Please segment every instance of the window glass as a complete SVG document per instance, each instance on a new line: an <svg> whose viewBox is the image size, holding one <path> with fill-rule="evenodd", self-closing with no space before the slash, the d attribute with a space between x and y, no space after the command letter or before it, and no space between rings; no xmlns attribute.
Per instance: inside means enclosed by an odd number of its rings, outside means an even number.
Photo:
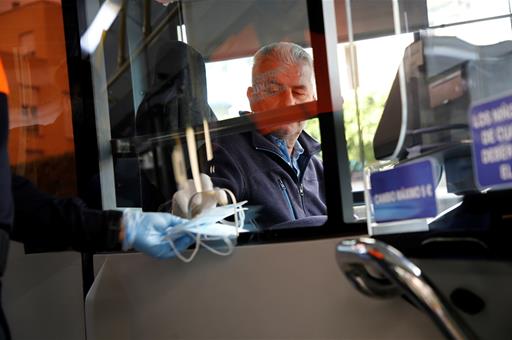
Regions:
<svg viewBox="0 0 512 340"><path fill-rule="evenodd" d="M3 1L0 5L0 30L2 37L0 41L0 57L6 71L10 90L8 101L9 109L9 153L11 165L14 173L29 178L45 191L59 195L71 195L76 194L74 146L65 44L61 5L60 1Z"/></svg>
<svg viewBox="0 0 512 340"><path fill-rule="evenodd" d="M350 79L353 71L349 59L350 43L338 43L338 54L340 61L340 74L344 104L344 116L348 149L352 175L352 188L356 191L364 191L363 174L363 164L371 164L376 161L373 150L373 138L398 67L401 61L405 47L413 41L412 34L403 34L356 41L353 44L356 52L357 62L357 87L352 86ZM376 52L379 56L379 62L375 62ZM361 145L363 150L364 158L361 160Z"/></svg>
<svg viewBox="0 0 512 340"><path fill-rule="evenodd" d="M490 45L499 43L506 40L509 40L511 36L511 22L509 17L501 19L487 20L473 23L461 24L443 28L437 28L429 30L429 34L439 36L454 36L471 44L476 45ZM491 34L488 32L494 32Z"/></svg>
<svg viewBox="0 0 512 340"><path fill-rule="evenodd" d="M391 2L391 9L381 8L379 12L393 22L386 32L373 30L362 34L356 14L357 9L349 6L336 11L346 15L337 17L338 22L346 23L346 35L339 33L340 76L344 101L345 127L354 188L363 187L363 178L368 179L365 188L370 191L369 178L363 175L363 168L369 174L424 159L433 159L437 201L437 210L439 214L454 206L465 193L478 191L473 167L472 140L468 116L471 105L512 91L508 79L512 63L512 33L510 1L496 1L491 4L485 1L414 1L421 20L410 23L412 10L404 1ZM370 6L372 1L359 2L358 7ZM374 205L370 198L368 211L373 214Z"/></svg>
<svg viewBox="0 0 512 340"><path fill-rule="evenodd" d="M250 106L246 96L246 90L251 84L252 57L240 58L223 61L210 62L206 63L206 67L208 94L208 103L219 119L225 119L238 117L240 111L250 111Z"/></svg>
<svg viewBox="0 0 512 340"><path fill-rule="evenodd" d="M170 209L172 196L187 178L198 178L200 172L208 173L218 186L229 187L239 199L248 201L256 228L325 214L323 181L320 175L307 173L313 159L319 172L322 167L321 137L318 116L324 113L317 106L324 93L319 93L315 81L304 83L312 74L306 67L274 66L274 60L254 64L253 55L262 47L274 42L293 42L305 50L308 57L319 58L312 47L306 0L260 1L227 1L207 1L87 2L82 48L91 60L99 150L103 202L106 207L133 206L149 210ZM437 88L448 70L485 55L478 47L510 41L510 0L497 1L487 7L482 1L383 1L367 0L354 2L334 1L334 9L325 16L336 20L336 30L326 32L337 36L336 63L323 54L324 64L338 65L338 79L329 78L329 87L339 84L339 93L329 93L336 99L343 99L344 132L339 134L340 144L348 146L348 161L351 172L351 191L360 192L365 188L364 169L388 167L422 157L426 151L436 153L435 148L467 143L470 137L462 115L465 100L452 93L452 98ZM109 24L105 34L91 40L84 40L98 15L106 7L110 8ZM440 176L447 193L458 194L469 188L470 179L453 184L453 169ZM282 206L288 217L270 221L273 215L265 210L268 205ZM296 140L283 138L294 129L305 130L309 138L296 145ZM18 38L26 51L32 50L33 41L29 35ZM256 155L239 151L247 144ZM466 86L465 71L461 71L460 86ZM315 194L309 197L308 184L314 186ZM96 46L88 50L85 42L96 42ZM438 128L447 124L450 131L439 132ZM463 161L450 163L450 167L462 166ZM256 143L259 137L264 137L265 144ZM269 192L274 199L268 204ZM369 11L380 15L369 17Z"/></svg>
<svg viewBox="0 0 512 340"><path fill-rule="evenodd" d="M511 13L511 8L509 0L496 0L491 2L483 0L461 0L457 1L443 0L427 0L429 23L430 26L437 26L456 23L461 23L474 20L503 16Z"/></svg>
<svg viewBox="0 0 512 340"><path fill-rule="evenodd" d="M306 0L258 1L167 1L86 3L87 25L82 36L82 50L91 60L97 129L100 154L100 176L103 207L141 207L145 210L172 210L172 196L191 178L200 189L198 179L201 172L209 175L215 186L229 189L239 201L247 201L246 227L253 230L282 229L298 226L320 226L326 221L327 212L319 125L316 88ZM102 39L94 38L94 22L97 17L110 18L110 25ZM253 55L261 48L272 43L281 43L261 53L261 59L254 65Z"/></svg>

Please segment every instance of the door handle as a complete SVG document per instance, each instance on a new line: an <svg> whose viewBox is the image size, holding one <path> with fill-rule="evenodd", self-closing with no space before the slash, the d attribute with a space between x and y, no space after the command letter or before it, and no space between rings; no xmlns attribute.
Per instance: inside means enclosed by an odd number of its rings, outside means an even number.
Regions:
<svg viewBox="0 0 512 340"><path fill-rule="evenodd" d="M465 323L459 318L418 267L404 256L395 248L390 246L383 242L370 238L343 239L336 247L336 260L341 270L356 289L365 295L378 298L389 298L404 295L413 303L427 314L435 323L443 334L450 339L476 339L475 335Z"/></svg>

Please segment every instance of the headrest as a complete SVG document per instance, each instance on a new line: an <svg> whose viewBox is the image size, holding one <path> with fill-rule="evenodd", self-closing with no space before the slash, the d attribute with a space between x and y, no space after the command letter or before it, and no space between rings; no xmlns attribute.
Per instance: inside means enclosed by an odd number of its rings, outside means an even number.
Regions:
<svg viewBox="0 0 512 340"><path fill-rule="evenodd" d="M158 51L151 86L145 95L137 111L136 124L136 131L137 135L145 134L166 133L183 128L188 125L196 125L201 123L203 117L210 121L216 119L208 104L207 93L205 63L201 55L194 49L181 41L170 41Z"/></svg>

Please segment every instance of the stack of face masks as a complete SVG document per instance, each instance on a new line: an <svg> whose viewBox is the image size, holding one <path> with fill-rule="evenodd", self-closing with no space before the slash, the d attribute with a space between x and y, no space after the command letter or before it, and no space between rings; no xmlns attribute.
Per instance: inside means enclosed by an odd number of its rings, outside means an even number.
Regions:
<svg viewBox="0 0 512 340"><path fill-rule="evenodd" d="M245 215L243 205L248 201L244 201L223 206L219 206L206 209L196 216L186 222L168 229L166 238L178 258L187 263L192 261L201 246L202 247L218 255L225 256L230 255L234 250L236 240L239 234L243 229ZM191 255L187 257L176 248L174 241L184 235L188 235L194 238L196 242ZM229 222L224 219L228 217L234 215L234 222Z"/></svg>

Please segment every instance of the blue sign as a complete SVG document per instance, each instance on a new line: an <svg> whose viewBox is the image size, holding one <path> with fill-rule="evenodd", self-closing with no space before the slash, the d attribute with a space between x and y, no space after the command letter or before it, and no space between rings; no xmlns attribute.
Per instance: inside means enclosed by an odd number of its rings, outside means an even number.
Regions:
<svg viewBox="0 0 512 340"><path fill-rule="evenodd" d="M370 175L371 189L371 196L373 205L375 220L381 222L433 217L437 215L437 207L435 193L435 184L432 160L428 159L399 166L393 169L374 173Z"/></svg>
<svg viewBox="0 0 512 340"><path fill-rule="evenodd" d="M501 97L474 106L470 109L469 118L473 141L473 159L474 169L476 173L476 184L481 189L492 187L496 188L512 186L512 95Z"/></svg>

